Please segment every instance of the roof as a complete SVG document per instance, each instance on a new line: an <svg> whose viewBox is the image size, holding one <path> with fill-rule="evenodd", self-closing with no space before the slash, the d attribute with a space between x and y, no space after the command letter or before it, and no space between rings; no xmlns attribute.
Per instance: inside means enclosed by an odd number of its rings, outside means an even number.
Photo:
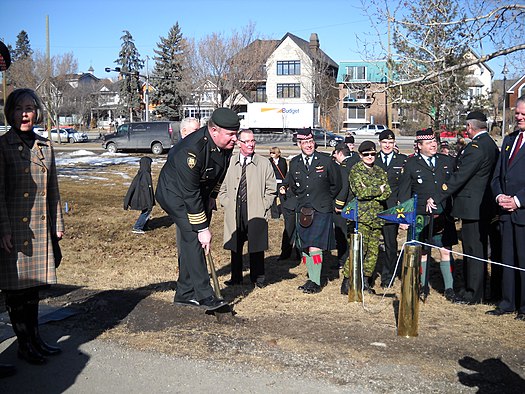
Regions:
<svg viewBox="0 0 525 394"><path fill-rule="evenodd" d="M309 41L306 41L290 33L286 33L284 37L280 40L279 45L287 39L285 38L289 38L297 44L309 57L313 59L314 55L311 50ZM325 63L332 67L337 69L339 67L337 63L332 59L323 51L319 48L321 56L321 60Z"/></svg>
<svg viewBox="0 0 525 394"><path fill-rule="evenodd" d="M507 90L508 93L514 93L514 90L520 86L523 85L525 79L525 75L524 75L521 77L512 84Z"/></svg>

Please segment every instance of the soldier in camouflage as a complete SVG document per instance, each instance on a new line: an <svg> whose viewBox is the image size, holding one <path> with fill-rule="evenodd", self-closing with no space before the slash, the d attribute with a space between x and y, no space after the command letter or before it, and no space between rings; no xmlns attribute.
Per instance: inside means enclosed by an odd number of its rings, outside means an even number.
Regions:
<svg viewBox="0 0 525 394"><path fill-rule="evenodd" d="M377 214L383 210L384 201L390 196L391 192L386 173L382 168L374 165L376 153L376 146L374 142L370 141L364 141L359 147L359 154L362 160L353 166L350 172L349 179L349 183L352 193L356 196L358 203L358 223L359 229L362 234L362 245L364 284L364 289L371 293L375 293L371 287L370 280L375 269L379 248L379 240L381 236L381 231L384 221L378 218ZM343 269L344 278L341 288L341 294L348 294L349 270L349 264L347 260Z"/></svg>

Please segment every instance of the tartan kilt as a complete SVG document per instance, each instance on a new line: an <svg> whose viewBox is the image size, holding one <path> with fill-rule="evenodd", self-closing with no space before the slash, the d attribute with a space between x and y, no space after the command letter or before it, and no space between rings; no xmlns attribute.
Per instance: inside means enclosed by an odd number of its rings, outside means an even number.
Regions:
<svg viewBox="0 0 525 394"><path fill-rule="evenodd" d="M299 222L299 213L296 213L296 224L297 246L301 249L305 249L311 247L316 247L323 250L331 250L335 249L335 235L332 212L326 213L315 211L312 224L308 227L303 227Z"/></svg>
<svg viewBox="0 0 525 394"><path fill-rule="evenodd" d="M428 240L430 219L430 215L417 215L416 220L416 240L434 245L440 247L450 247L458 243L457 233L453 217L444 214L440 214L439 216L434 218L433 235L431 240ZM428 248L427 246L422 249Z"/></svg>

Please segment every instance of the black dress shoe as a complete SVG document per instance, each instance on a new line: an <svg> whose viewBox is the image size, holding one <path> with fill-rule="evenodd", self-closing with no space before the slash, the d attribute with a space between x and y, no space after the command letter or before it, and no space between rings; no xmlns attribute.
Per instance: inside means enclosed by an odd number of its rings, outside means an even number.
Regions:
<svg viewBox="0 0 525 394"><path fill-rule="evenodd" d="M4 378L12 376L16 374L16 369L14 365L6 364L0 364L0 378Z"/></svg>
<svg viewBox="0 0 525 394"><path fill-rule="evenodd" d="M303 290L304 292L304 290L309 288L314 284L316 284L310 280L307 280L304 285L298 286L298 290Z"/></svg>
<svg viewBox="0 0 525 394"><path fill-rule="evenodd" d="M60 354L62 352L61 348L54 346L52 346L46 343L39 337L36 337L32 342L33 345L36 350L44 356L52 356Z"/></svg>
<svg viewBox="0 0 525 394"><path fill-rule="evenodd" d="M41 365L46 363L47 359L39 352L35 349L31 343L26 342L24 343L20 343L19 345L17 354L18 358L22 359L33 365Z"/></svg>
<svg viewBox="0 0 525 394"><path fill-rule="evenodd" d="M445 299L451 302L455 303L457 299L459 299L452 288L447 288L449 289L445 289L444 294Z"/></svg>
<svg viewBox="0 0 525 394"><path fill-rule="evenodd" d="M225 306L228 303L222 299L216 298L214 294L204 299L198 301L200 306L208 311L213 311Z"/></svg>
<svg viewBox="0 0 525 394"><path fill-rule="evenodd" d="M515 320L525 321L525 313L518 313L516 317L515 316Z"/></svg>
<svg viewBox="0 0 525 394"><path fill-rule="evenodd" d="M309 294L313 294L320 293L322 289L322 287L313 282L310 283L312 284L308 287L303 289L303 293Z"/></svg>
<svg viewBox="0 0 525 394"><path fill-rule="evenodd" d="M182 300L177 300L177 298L174 302L175 305L184 306L189 306L200 307L200 305L198 301L194 299Z"/></svg>
<svg viewBox="0 0 525 394"><path fill-rule="evenodd" d="M235 280L229 279L231 280L227 280L223 283L227 286L243 285L242 284L242 280Z"/></svg>
<svg viewBox="0 0 525 394"><path fill-rule="evenodd" d="M485 312L485 314L493 316L500 316L513 313L514 312L508 311L506 311L498 307L495 308L495 309Z"/></svg>

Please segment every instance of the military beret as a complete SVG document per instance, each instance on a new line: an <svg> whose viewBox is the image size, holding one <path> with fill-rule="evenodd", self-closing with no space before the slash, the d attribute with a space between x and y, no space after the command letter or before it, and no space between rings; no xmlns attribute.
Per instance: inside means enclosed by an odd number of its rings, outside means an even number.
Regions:
<svg viewBox="0 0 525 394"><path fill-rule="evenodd" d="M355 143L355 139L354 136L349 135L351 136L345 136L344 142L345 144L350 143Z"/></svg>
<svg viewBox="0 0 525 394"><path fill-rule="evenodd" d="M488 121L487 120L487 118L485 114L480 111L472 111L467 115L466 120L478 120L484 122Z"/></svg>
<svg viewBox="0 0 525 394"><path fill-rule="evenodd" d="M379 134L379 138L378 136L379 141L386 140L395 140L395 135L392 130L388 129L385 129Z"/></svg>
<svg viewBox="0 0 525 394"><path fill-rule="evenodd" d="M426 140L430 140L435 138L434 132L433 132L432 128L428 128L426 129L418 130L416 133L416 141Z"/></svg>
<svg viewBox="0 0 525 394"><path fill-rule="evenodd" d="M235 112L228 108L217 108L212 114L211 119L213 123L219 127L229 130L238 131L240 127L240 121L238 116Z"/></svg>
<svg viewBox="0 0 525 394"><path fill-rule="evenodd" d="M374 142L369 140L366 140L361 143L358 149L358 150L360 153L372 151L376 151L376 146Z"/></svg>
<svg viewBox="0 0 525 394"><path fill-rule="evenodd" d="M440 148L450 148L450 146L448 142L444 141L442 141L440 146L442 147Z"/></svg>
<svg viewBox="0 0 525 394"><path fill-rule="evenodd" d="M314 138L313 137L312 132L310 128L304 128L306 129L302 129L298 130L297 135L297 140L300 141L301 141Z"/></svg>

